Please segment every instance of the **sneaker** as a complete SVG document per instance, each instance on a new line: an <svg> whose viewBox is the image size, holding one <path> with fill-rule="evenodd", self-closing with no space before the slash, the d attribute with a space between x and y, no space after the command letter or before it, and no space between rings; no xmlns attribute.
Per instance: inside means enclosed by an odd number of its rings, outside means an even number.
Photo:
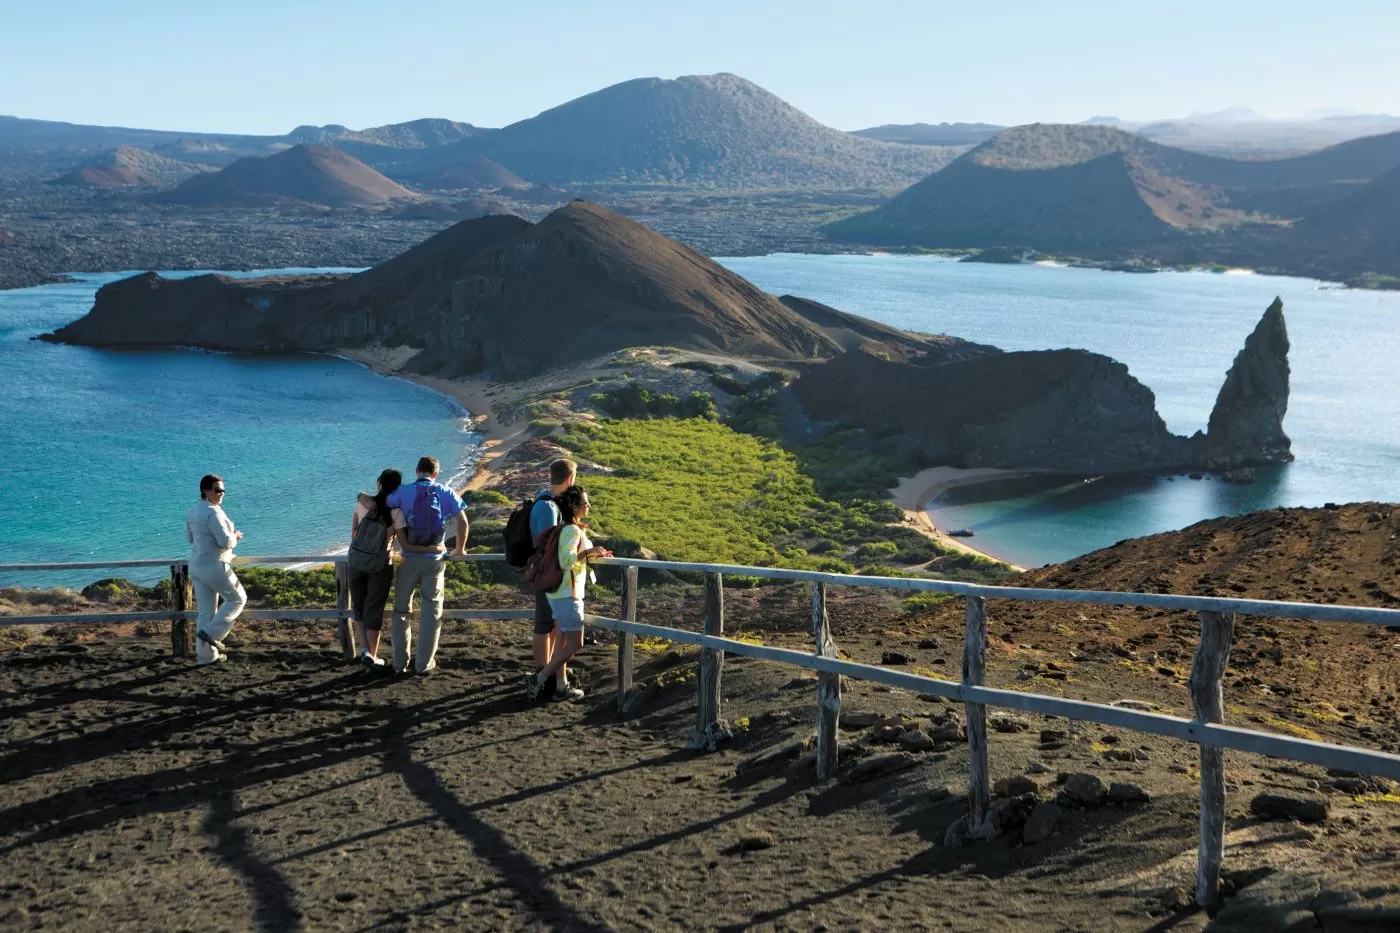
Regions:
<svg viewBox="0 0 1400 933"><path fill-rule="evenodd" d="M582 700L585 696L584 691L576 687L570 686L565 687L557 687L552 698L553 702L576 702Z"/></svg>
<svg viewBox="0 0 1400 933"><path fill-rule="evenodd" d="M540 691L540 682L536 673L531 673L524 675L523 684L528 701L534 702L538 700Z"/></svg>
<svg viewBox="0 0 1400 933"><path fill-rule="evenodd" d="M367 652L360 655L359 662L366 672L372 674L381 672L388 666L385 660L369 654Z"/></svg>
<svg viewBox="0 0 1400 933"><path fill-rule="evenodd" d="M207 666L227 661L228 654L208 644L202 644L196 652L196 660L197 666Z"/></svg>
<svg viewBox="0 0 1400 933"><path fill-rule="evenodd" d="M225 652L225 646L221 641L215 640L202 630L196 630L196 639L213 648L218 652Z"/></svg>

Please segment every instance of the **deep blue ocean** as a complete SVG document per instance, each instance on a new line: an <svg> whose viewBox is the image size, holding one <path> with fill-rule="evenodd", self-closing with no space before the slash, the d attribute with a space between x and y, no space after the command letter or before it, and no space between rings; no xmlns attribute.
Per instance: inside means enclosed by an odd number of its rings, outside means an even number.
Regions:
<svg viewBox="0 0 1400 933"><path fill-rule="evenodd" d="M769 292L796 294L903 328L957 336L1014 350L1074 347L1104 353L1127 364L1132 374L1155 392L1159 411L1171 430L1185 435L1204 428L1227 369L1272 298L1281 296L1291 341L1291 400L1284 428L1293 440L1294 464L1261 470L1255 485L1232 485L1213 479L1164 478L1039 480L963 487L943 496L930 512L941 528L971 528L973 546L1026 567L1060 561L1128 538L1185 527L1200 520L1277 506L1319 506L1332 501L1400 501L1400 293L1352 290L1308 279L1200 272L1133 274L1050 266L961 263L940 257L775 255L722 261ZM936 399L892 399L890 404L938 404Z"/></svg>
<svg viewBox="0 0 1400 933"><path fill-rule="evenodd" d="M460 474L474 462L479 443L460 404L405 381L378 376L359 364L324 356L259 357L190 351L101 350L46 344L29 339L86 314L97 288L121 274L79 275L80 282L0 292L0 563L84 561L185 556L183 513L198 496L198 480L206 471L222 474L228 490L224 508L245 533L242 554L321 554L347 542L355 493L372 489L379 470L393 465L410 476L420 453L438 455L446 473ZM165 571L112 570L62 574L0 573L0 585L80 584L107 575L153 581Z"/></svg>

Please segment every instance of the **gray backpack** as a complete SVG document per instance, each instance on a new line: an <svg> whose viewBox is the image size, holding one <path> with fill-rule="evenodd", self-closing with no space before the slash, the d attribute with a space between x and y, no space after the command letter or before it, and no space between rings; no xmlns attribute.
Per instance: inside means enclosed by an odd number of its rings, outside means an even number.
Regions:
<svg viewBox="0 0 1400 933"><path fill-rule="evenodd" d="M389 528L388 523L382 520L375 511L361 519L347 553L347 564L352 569L367 573L377 573L382 571L389 565L388 546Z"/></svg>

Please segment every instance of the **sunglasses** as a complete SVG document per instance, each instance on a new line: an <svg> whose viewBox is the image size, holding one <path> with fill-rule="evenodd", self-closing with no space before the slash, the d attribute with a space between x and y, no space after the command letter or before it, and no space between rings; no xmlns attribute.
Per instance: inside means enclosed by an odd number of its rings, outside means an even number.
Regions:
<svg viewBox="0 0 1400 933"><path fill-rule="evenodd" d="M217 493L221 494L225 492L224 487L213 487L210 491L212 495L212 493Z"/></svg>

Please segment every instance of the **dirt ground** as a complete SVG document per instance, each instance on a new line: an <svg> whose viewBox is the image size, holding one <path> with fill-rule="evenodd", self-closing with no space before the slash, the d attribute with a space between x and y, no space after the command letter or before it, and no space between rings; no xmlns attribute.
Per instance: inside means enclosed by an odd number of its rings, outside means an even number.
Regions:
<svg viewBox="0 0 1400 933"><path fill-rule="evenodd" d="M1400 929L1400 798L1375 790L1345 794L1322 769L1230 753L1225 907L1213 920L1190 906L1198 831L1194 746L1040 717L1010 717L990 739L993 779L1029 775L1042 801L1057 796L1056 775L1081 772L1142 787L1151 802L1065 808L1058 831L1037 843L1018 832L956 848L943 845L948 826L965 812L966 755L961 741L904 746L908 731L932 732L961 708L888 688L846 681L841 774L818 783L803 752L815 724L816 679L789 667L731 657L724 664L724 713L737 735L714 753L685 751L696 712L693 652L651 643L638 659L643 698L625 715L615 707L613 645L588 646L579 666L590 695L580 704L527 705L517 684L528 664L528 638L520 623L455 623L443 641L440 670L429 678L373 678L339 662L328 625L265 623L236 628L229 663L205 670L171 659L164 635L86 633L63 644L45 638L0 656L0 924L7 930L660 930L681 929L1129 931ZM878 662L890 650L906 654L905 668L957 675L962 634L938 614L912 617L879 593L835 592L831 612L837 641L851 658ZM1180 704L1178 684L1087 659L1063 682L1042 664L1029 685L1095 700L1133 699L1170 709ZM776 645L804 646L805 591L787 587L728 594L729 628ZM1262 789L1327 799L1331 815L1320 825L1255 820L1248 801ZM644 591L640 618L696 627L700 604L677 591ZM1025 654L1014 647L993 652L989 681L1026 684ZM893 745L868 720L903 715Z"/></svg>

